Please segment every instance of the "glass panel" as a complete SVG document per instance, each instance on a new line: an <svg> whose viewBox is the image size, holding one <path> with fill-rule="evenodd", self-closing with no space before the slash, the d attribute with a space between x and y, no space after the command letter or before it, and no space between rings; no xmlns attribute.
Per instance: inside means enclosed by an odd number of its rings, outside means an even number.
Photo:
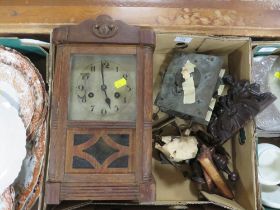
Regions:
<svg viewBox="0 0 280 210"><path fill-rule="evenodd" d="M81 168L92 169L95 168L86 160L77 156L74 156L73 159L73 163L72 168L83 169Z"/></svg>
<svg viewBox="0 0 280 210"><path fill-rule="evenodd" d="M119 121L135 121L136 117L136 55L103 55L81 54L75 54L71 56L71 71L70 90L68 116L68 120L86 120Z"/></svg>
<svg viewBox="0 0 280 210"><path fill-rule="evenodd" d="M111 139L117 143L122 145L125 146L129 146L129 135L127 134L108 134L108 135Z"/></svg>
<svg viewBox="0 0 280 210"><path fill-rule="evenodd" d="M88 153L90 155L96 159L100 164L103 164L105 160L111 156L113 154L117 152L119 151L106 144L102 138L101 137L95 144L84 150L84 152Z"/></svg>
<svg viewBox="0 0 280 210"><path fill-rule="evenodd" d="M128 156L125 156L121 157L113 161L108 167L109 168L127 168L128 166Z"/></svg>
<svg viewBox="0 0 280 210"><path fill-rule="evenodd" d="M74 146L82 144L86 142L92 138L92 135L84 134L74 134Z"/></svg>
<svg viewBox="0 0 280 210"><path fill-rule="evenodd" d="M103 135L102 133L88 134L87 133L81 134L74 134L73 137L72 148L73 146L73 153L69 156L72 160L72 169L91 169L96 170L108 168L117 168L119 169L124 168L128 168L129 164L130 153L130 149L129 134L121 133L110 133L110 132Z"/></svg>

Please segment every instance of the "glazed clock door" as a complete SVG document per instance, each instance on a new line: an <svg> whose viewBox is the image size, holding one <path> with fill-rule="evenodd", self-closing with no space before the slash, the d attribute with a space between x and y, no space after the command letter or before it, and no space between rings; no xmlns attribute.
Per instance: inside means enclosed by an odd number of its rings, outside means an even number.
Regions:
<svg viewBox="0 0 280 210"><path fill-rule="evenodd" d="M135 48L119 48L119 52L125 49L124 54L115 54L81 53L82 49L78 49L79 53L72 53L70 56L70 82L68 88L68 121L83 121L87 122L91 121L100 122L116 122L121 126L122 122L128 122L135 126L136 118L136 59ZM67 140L66 169L67 173L77 172L81 173L86 172L99 173L114 172L131 173L133 170L133 164L132 155L134 134L132 129L89 129L88 131L77 129L69 129Z"/></svg>
<svg viewBox="0 0 280 210"><path fill-rule="evenodd" d="M132 192L137 192L137 167L137 139L135 138L137 111L136 113L137 97L137 85L137 65L136 46L124 47L109 47L96 45L90 48L84 46L74 47L64 47L62 51L65 57L65 61L70 61L62 71L64 75L69 75L68 79L64 76L61 80L62 89L67 90L66 96L67 100L61 102L69 109L63 111L63 118L67 121L66 138L65 168L64 169L63 182L67 183L74 182L87 183L87 186L83 189L84 197L90 197L94 196L102 200L102 196L109 197L113 200L125 199L120 196L121 192L132 200L137 200L137 194ZM61 188L66 190L62 195L64 199L74 199L68 191L68 184L63 184ZM104 194L100 194L100 190L96 190L96 185L102 183ZM112 191L112 183L119 187L119 188ZM86 192L85 191L91 183L94 187ZM111 192L106 192L106 186L111 189Z"/></svg>

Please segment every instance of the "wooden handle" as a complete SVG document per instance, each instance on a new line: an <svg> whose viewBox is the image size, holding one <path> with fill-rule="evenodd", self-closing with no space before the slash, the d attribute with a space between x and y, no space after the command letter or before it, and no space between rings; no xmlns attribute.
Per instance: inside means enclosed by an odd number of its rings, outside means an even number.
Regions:
<svg viewBox="0 0 280 210"><path fill-rule="evenodd" d="M212 160L211 155L210 149L205 146L202 146L201 152L198 158L198 160L203 168L207 174L212 180L215 184L222 194L224 196L227 198L232 199L234 198L234 196L232 192L227 185L221 176L214 164Z"/></svg>

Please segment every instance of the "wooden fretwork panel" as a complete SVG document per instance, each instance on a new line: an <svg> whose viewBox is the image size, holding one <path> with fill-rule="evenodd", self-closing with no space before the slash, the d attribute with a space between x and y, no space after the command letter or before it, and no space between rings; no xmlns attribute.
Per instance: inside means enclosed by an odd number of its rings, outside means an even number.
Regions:
<svg viewBox="0 0 280 210"><path fill-rule="evenodd" d="M66 168L65 173L111 173L115 172L122 173L127 173L132 171L132 167L133 133L129 130L122 129L118 130L106 130L100 129L90 130L92 129L81 131L77 130L73 129L74 130L68 130L67 137Z"/></svg>

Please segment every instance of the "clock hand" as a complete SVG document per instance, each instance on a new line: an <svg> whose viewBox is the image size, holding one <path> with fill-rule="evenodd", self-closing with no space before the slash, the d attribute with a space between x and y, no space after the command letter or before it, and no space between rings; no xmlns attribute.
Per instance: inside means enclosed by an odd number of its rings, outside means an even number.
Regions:
<svg viewBox="0 0 280 210"><path fill-rule="evenodd" d="M108 105L111 110L110 104L111 102L110 98L106 97L105 101Z"/></svg>
<svg viewBox="0 0 280 210"><path fill-rule="evenodd" d="M105 94L105 98L106 96L105 101L108 105L110 109L111 108L110 105L111 101L109 97L107 95L107 91L106 93L107 86L105 84L104 80L104 76L103 63L101 59L101 70L102 82L101 89Z"/></svg>
<svg viewBox="0 0 280 210"><path fill-rule="evenodd" d="M102 81L102 85L105 86L104 77L103 63L101 59L101 71Z"/></svg>

